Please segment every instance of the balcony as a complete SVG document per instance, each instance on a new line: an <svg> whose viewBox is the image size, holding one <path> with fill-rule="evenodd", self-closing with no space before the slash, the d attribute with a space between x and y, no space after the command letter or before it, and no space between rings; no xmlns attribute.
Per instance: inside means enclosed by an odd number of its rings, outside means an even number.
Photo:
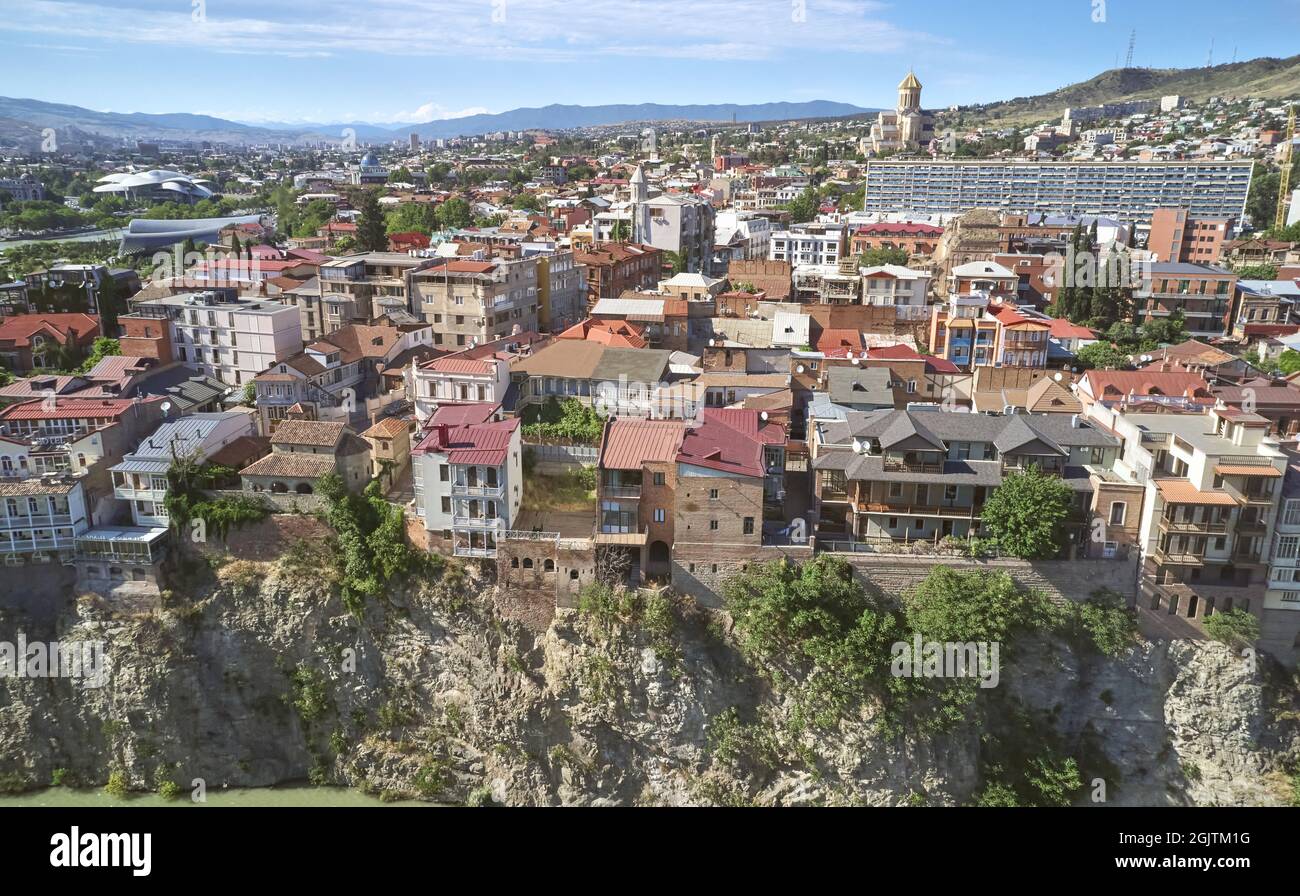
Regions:
<svg viewBox="0 0 1300 896"><path fill-rule="evenodd" d="M1227 521L1214 522L1206 521L1183 520L1172 518L1168 515L1162 515L1159 521L1159 526L1162 531L1176 533L1183 533L1213 535L1225 534L1227 530Z"/></svg>
<svg viewBox="0 0 1300 896"><path fill-rule="evenodd" d="M1163 547L1158 547L1153 555L1159 563L1186 566L1204 566L1205 558L1203 554L1190 553L1184 550L1172 551Z"/></svg>
<svg viewBox="0 0 1300 896"><path fill-rule="evenodd" d="M457 482L452 485L451 492L453 496L460 497L489 498L501 498L504 494L504 485L473 485Z"/></svg>
<svg viewBox="0 0 1300 896"><path fill-rule="evenodd" d="M462 557L485 558L495 558L497 554L496 548L476 547L472 547L464 545L456 545L454 548L454 556Z"/></svg>
<svg viewBox="0 0 1300 896"><path fill-rule="evenodd" d="M505 531L505 521L497 517L475 516L453 516L453 528L467 529L487 531Z"/></svg>
<svg viewBox="0 0 1300 896"><path fill-rule="evenodd" d="M902 460L894 460L886 459L883 463L883 469L887 472L898 472L932 474L941 474L943 470L943 462L929 462Z"/></svg>
<svg viewBox="0 0 1300 896"><path fill-rule="evenodd" d="M640 485L603 485L601 489L601 494L602 498L611 499L626 499L639 500L641 497L642 489Z"/></svg>
<svg viewBox="0 0 1300 896"><path fill-rule="evenodd" d="M982 510L982 506L959 506L896 504L862 502L856 505L857 513L884 514L902 517L936 517L969 520L977 520Z"/></svg>

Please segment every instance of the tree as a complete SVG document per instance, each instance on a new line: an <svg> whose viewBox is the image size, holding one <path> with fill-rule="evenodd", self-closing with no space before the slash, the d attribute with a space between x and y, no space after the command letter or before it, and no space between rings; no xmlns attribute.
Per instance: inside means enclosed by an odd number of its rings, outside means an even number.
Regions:
<svg viewBox="0 0 1300 896"><path fill-rule="evenodd" d="M909 259L909 253L903 249L878 248L869 249L861 254L859 261L860 266L867 267L873 267L887 265L895 265L906 266Z"/></svg>
<svg viewBox="0 0 1300 896"><path fill-rule="evenodd" d="M466 200L459 198L452 198L443 202L437 207L435 220L439 227L444 230L468 227L473 221L472 209Z"/></svg>
<svg viewBox="0 0 1300 896"><path fill-rule="evenodd" d="M1037 467L1031 467L1026 472L1009 474L985 503L982 515L984 524L995 538L1002 552L1023 559L1049 559L1058 555L1063 545L1064 526L1072 505L1073 493L1069 486L1059 478L1042 473Z"/></svg>
<svg viewBox="0 0 1300 896"><path fill-rule="evenodd" d="M1166 318L1152 318L1143 323L1140 330L1143 339L1158 344L1178 344L1185 341L1190 337L1185 325L1185 318L1181 309L1177 309Z"/></svg>
<svg viewBox="0 0 1300 896"><path fill-rule="evenodd" d="M816 216L819 205L817 193L812 187L808 187L797 197L784 207L790 212L792 222L796 223L812 221Z"/></svg>
<svg viewBox="0 0 1300 896"><path fill-rule="evenodd" d="M1286 349L1280 356L1277 361L1277 366L1284 374L1288 376L1295 373L1300 370L1300 352L1290 349Z"/></svg>
<svg viewBox="0 0 1300 896"><path fill-rule="evenodd" d="M1256 265L1246 265L1236 268L1236 274L1240 280L1264 280L1269 281L1277 279L1278 269L1276 265L1266 264L1258 264Z"/></svg>
<svg viewBox="0 0 1300 896"><path fill-rule="evenodd" d="M1236 609L1224 612L1217 612L1203 619L1203 625L1207 634L1213 639L1237 648L1251 646L1260 636L1259 620L1248 612Z"/></svg>
<svg viewBox="0 0 1300 896"><path fill-rule="evenodd" d="M90 354L81 365L77 372L86 373L93 369L103 358L113 356L121 356L120 344L117 339L108 337L97 337L94 342Z"/></svg>
<svg viewBox="0 0 1300 896"><path fill-rule="evenodd" d="M373 190L362 190L357 204L360 214L356 234L357 249L364 252L386 251L388 247L388 239L384 215L378 201L378 193Z"/></svg>
<svg viewBox="0 0 1300 896"><path fill-rule="evenodd" d="M1076 361L1086 369L1122 369L1128 366L1129 360L1128 353L1108 342L1098 341L1085 346L1076 353Z"/></svg>

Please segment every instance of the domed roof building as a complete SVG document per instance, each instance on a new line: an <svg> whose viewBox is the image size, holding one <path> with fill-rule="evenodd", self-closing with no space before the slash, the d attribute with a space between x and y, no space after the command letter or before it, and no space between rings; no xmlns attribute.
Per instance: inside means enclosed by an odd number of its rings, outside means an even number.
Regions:
<svg viewBox="0 0 1300 896"><path fill-rule="evenodd" d="M352 169L352 184L357 185L382 185L388 181L390 171L380 163L376 155L369 150L362 157L357 166Z"/></svg>

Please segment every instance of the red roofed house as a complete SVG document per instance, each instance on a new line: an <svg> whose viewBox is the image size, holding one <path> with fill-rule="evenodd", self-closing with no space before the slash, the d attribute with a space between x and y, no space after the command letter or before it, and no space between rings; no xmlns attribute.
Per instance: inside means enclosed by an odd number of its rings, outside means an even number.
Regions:
<svg viewBox="0 0 1300 896"><path fill-rule="evenodd" d="M634 554L634 568L650 578L663 579L695 572L690 563L674 571L673 553L681 547L687 555L706 554L730 547L748 551L762 545L764 504L782 501L786 434L782 427L763 418L761 411L745 409L706 409L701 423L620 418L607 421L599 450L597 545L622 546Z"/></svg>
<svg viewBox="0 0 1300 896"><path fill-rule="evenodd" d="M1107 407L1118 405L1131 408L1164 406L1176 409L1201 410L1213 406L1215 402L1208 384L1199 373L1172 370L1168 361L1158 366L1136 371L1088 370L1076 385L1076 393L1086 412L1093 404L1100 403Z"/></svg>
<svg viewBox="0 0 1300 896"><path fill-rule="evenodd" d="M16 315L0 321L0 365L14 373L26 373L36 369L61 366L61 351L68 346L75 346L80 353L88 351L100 333L99 317L77 312L73 313L45 313Z"/></svg>
<svg viewBox="0 0 1300 896"><path fill-rule="evenodd" d="M427 249L430 244L430 237L425 233L413 232L397 232L388 235L390 250L396 252L405 252L415 249Z"/></svg>
<svg viewBox="0 0 1300 896"><path fill-rule="evenodd" d="M430 421L418 436L411 454L416 509L426 531L428 549L441 549L462 557L495 558L499 539L512 529L520 511L524 482L522 468L521 419L513 418L502 421L479 422L456 425ZM486 419L496 410L493 404L484 402Z"/></svg>
<svg viewBox="0 0 1300 896"><path fill-rule="evenodd" d="M856 257L872 249L902 249L913 255L932 255L944 231L942 227L926 224L881 222L858 227L850 236L850 254Z"/></svg>
<svg viewBox="0 0 1300 896"><path fill-rule="evenodd" d="M1099 335L1097 331L1087 327L1075 324L1063 318L1051 319L1050 326L1050 336L1054 339L1064 348L1072 353L1076 353L1085 346L1098 341Z"/></svg>
<svg viewBox="0 0 1300 896"><path fill-rule="evenodd" d="M507 402L511 384L510 375L511 362L531 355L551 340L536 333L527 332L508 336L470 348L448 354L417 366L414 371L415 410L419 420L426 421L442 406L486 402L497 405Z"/></svg>
<svg viewBox="0 0 1300 896"><path fill-rule="evenodd" d="M600 320L593 318L587 318L557 335L556 339L573 339L597 342L607 346L638 349L647 347L648 343L643 334L643 329L624 320Z"/></svg>

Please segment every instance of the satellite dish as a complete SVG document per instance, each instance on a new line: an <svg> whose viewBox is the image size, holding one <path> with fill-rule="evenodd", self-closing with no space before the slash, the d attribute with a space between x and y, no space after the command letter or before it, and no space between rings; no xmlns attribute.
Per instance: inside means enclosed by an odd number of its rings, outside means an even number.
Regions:
<svg viewBox="0 0 1300 896"><path fill-rule="evenodd" d="M1060 382L1063 377L1063 373L1057 372L1054 376L1054 381Z"/></svg>
<svg viewBox="0 0 1300 896"><path fill-rule="evenodd" d="M856 357L854 357L850 359L852 364L856 366L860 364L860 359Z"/></svg>
<svg viewBox="0 0 1300 896"><path fill-rule="evenodd" d="M172 407L171 401L164 401L160 406L160 411L164 417L168 414Z"/></svg>
<svg viewBox="0 0 1300 896"><path fill-rule="evenodd" d="M803 365L797 365L796 369L796 373L801 374L805 373L805 369Z"/></svg>
<svg viewBox="0 0 1300 896"><path fill-rule="evenodd" d="M764 411L760 411L760 419L765 422L769 419L768 412Z"/></svg>
<svg viewBox="0 0 1300 896"><path fill-rule="evenodd" d="M852 443L853 451L856 453L863 453L863 444L861 440L857 438L854 438Z"/></svg>

